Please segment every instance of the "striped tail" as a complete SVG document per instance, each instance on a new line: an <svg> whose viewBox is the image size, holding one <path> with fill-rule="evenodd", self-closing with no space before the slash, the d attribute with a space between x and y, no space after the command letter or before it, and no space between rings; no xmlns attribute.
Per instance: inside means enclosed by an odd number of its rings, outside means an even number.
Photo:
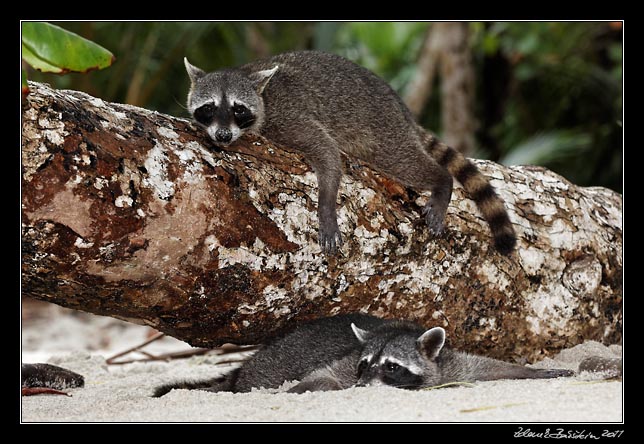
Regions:
<svg viewBox="0 0 644 444"><path fill-rule="evenodd" d="M205 380L195 381L185 381L166 384L159 386L154 389L153 397L161 397L175 389L200 390L215 392L224 391L233 391L234 384L240 369L236 369L225 375L218 377Z"/></svg>
<svg viewBox="0 0 644 444"><path fill-rule="evenodd" d="M456 150L441 142L436 138L422 129L427 151L439 164L447 169L452 176L462 184L465 190L477 206L488 223L494 239L495 248L502 254L510 254L516 246L517 238L503 201L497 194L488 180L473 163Z"/></svg>

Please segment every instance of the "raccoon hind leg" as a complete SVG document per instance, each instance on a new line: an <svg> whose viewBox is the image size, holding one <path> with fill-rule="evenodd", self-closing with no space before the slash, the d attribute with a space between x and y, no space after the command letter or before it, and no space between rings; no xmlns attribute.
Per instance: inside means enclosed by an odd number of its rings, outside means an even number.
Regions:
<svg viewBox="0 0 644 444"><path fill-rule="evenodd" d="M431 197L423 209L422 213L429 229L433 235L440 235L444 227L444 220L451 197L453 186L453 179L448 170L437 162L423 149L422 144L412 144L400 146L398 150L393 153L395 157L384 155L380 158L373 161L375 167L385 173L399 180L404 184L420 191L425 190L431 191Z"/></svg>
<svg viewBox="0 0 644 444"><path fill-rule="evenodd" d="M357 371L356 364L358 356L356 350L348 355L326 366L312 372L307 375L295 386L288 390L289 393L303 393L307 391L331 391L347 389L357 383Z"/></svg>

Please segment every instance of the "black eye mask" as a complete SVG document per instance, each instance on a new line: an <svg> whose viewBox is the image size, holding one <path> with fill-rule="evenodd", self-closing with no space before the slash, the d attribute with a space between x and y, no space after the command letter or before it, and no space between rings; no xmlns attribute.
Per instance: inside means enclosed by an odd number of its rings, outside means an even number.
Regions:
<svg viewBox="0 0 644 444"><path fill-rule="evenodd" d="M217 108L214 104L210 103L202 106L198 108L194 111L193 115L196 121L204 125L209 125L213 121Z"/></svg>
<svg viewBox="0 0 644 444"><path fill-rule="evenodd" d="M240 129L248 128L256 121L256 117L252 113L250 109L243 105L239 104L235 104L232 108L235 122Z"/></svg>

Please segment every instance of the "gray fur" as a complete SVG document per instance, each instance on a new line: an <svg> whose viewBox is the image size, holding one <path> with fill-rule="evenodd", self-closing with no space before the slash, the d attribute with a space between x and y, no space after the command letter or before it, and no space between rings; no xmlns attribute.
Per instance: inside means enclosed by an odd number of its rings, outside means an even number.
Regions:
<svg viewBox="0 0 644 444"><path fill-rule="evenodd" d="M432 194L423 212L429 228L435 235L442 232L446 210L451 197L453 182L449 162L455 172L464 171L460 178L466 181L478 176L470 188L476 193L487 180L480 180L480 174L472 164L450 148L440 144L416 123L411 113L400 98L387 83L368 70L337 55L311 51L301 51L282 54L239 67L206 74L185 60L186 68L192 82L188 100L188 110L193 113L205 104L214 103L220 108L233 106L233 102L243 103L253 114L256 120L253 125L242 129L225 113L205 125L209 135L217 144L228 145L245 133L261 134L274 142L299 150L316 173L319 189L318 210L320 246L325 254L334 254L343 242L337 223L336 202L343 167L341 152L362 160L375 168L418 190L430 190ZM488 221L499 221L505 227L502 252L507 253L514 247L515 237L508 218L496 217L498 212L505 213L502 202L494 193L485 192L480 197L493 202L480 208L491 209L492 213L484 215ZM444 166L431 156L432 149L440 154L445 161ZM496 239L499 230L490 224Z"/></svg>
<svg viewBox="0 0 644 444"><path fill-rule="evenodd" d="M253 388L277 388L288 381L300 381L289 392L340 390L354 386L385 385L410 389L419 389L452 382L482 381L500 379L531 379L570 376L572 372L565 370L548 370L534 369L493 359L455 351L444 347L445 333L440 326L426 331L420 326L410 322L384 319L360 314L349 314L319 319L305 324L282 337L276 339L261 349L240 367L225 377L210 381L169 384L157 389L155 395L160 396L175 388L194 388L216 391L248 392Z"/></svg>
<svg viewBox="0 0 644 444"><path fill-rule="evenodd" d="M49 364L43 363L36 363L34 364L22 364L21 369L22 388L28 388L43 387L61 390L69 388L84 387L84 376L64 368Z"/></svg>

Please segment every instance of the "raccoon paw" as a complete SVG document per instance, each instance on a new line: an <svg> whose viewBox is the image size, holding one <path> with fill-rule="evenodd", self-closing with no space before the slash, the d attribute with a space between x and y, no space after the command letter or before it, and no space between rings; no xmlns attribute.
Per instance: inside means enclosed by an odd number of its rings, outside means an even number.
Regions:
<svg viewBox="0 0 644 444"><path fill-rule="evenodd" d="M339 247L343 245L342 237L339 229L336 223L332 225L320 225L318 236L318 241L323 253L326 255L335 255L338 251Z"/></svg>
<svg viewBox="0 0 644 444"><path fill-rule="evenodd" d="M566 377L570 377L575 375L575 372L573 370L565 369L545 369L540 371L541 377L545 379L551 378Z"/></svg>
<svg viewBox="0 0 644 444"><path fill-rule="evenodd" d="M304 379L304 380L288 390L287 393L302 394L306 392L327 391L334 391L343 389L340 383L336 380L332 378L316 378L314 379Z"/></svg>
<svg viewBox="0 0 644 444"><path fill-rule="evenodd" d="M422 212L430 232L435 236L439 236L443 232L445 211L444 209L437 208L436 204L430 201L423 209Z"/></svg>

